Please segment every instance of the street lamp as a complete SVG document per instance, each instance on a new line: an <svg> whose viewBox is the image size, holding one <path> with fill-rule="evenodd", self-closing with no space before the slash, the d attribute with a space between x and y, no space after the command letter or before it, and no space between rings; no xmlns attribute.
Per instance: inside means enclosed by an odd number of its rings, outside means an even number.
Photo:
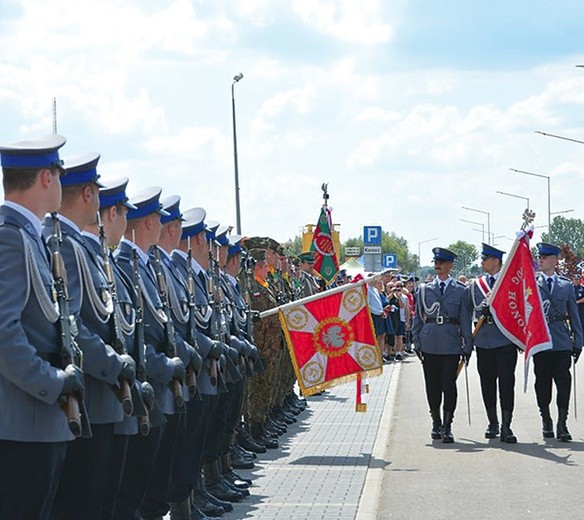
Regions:
<svg viewBox="0 0 584 520"><path fill-rule="evenodd" d="M435 238L433 238L421 241L418 242L418 251L419 269L419 273L418 273L421 277L421 245L425 243L431 242L438 239L437 238L436 236Z"/></svg>
<svg viewBox="0 0 584 520"><path fill-rule="evenodd" d="M540 174L525 171L512 168L509 169L515 172L524 174L538 177L547 179L548 204L548 229L551 224L551 206L550 183L550 177Z"/></svg>
<svg viewBox="0 0 584 520"><path fill-rule="evenodd" d="M488 237L488 241L490 244L491 238L490 216L490 213L486 211L468 207L462 206L462 208L468 210L484 214L488 215L487 216L487 225ZM483 237L483 243L484 241L484 235Z"/></svg>
<svg viewBox="0 0 584 520"><path fill-rule="evenodd" d="M569 213L574 211L574 209L570 209L566 210L558 211L555 212L551 212L550 215L556 215L560 214Z"/></svg>
<svg viewBox="0 0 584 520"><path fill-rule="evenodd" d="M530 199L527 197L520 196L518 195L505 192L501 191L496 191L496 193L512 197L521 199L526 200L527 204L527 209L531 208L530 207Z"/></svg>
<svg viewBox="0 0 584 520"><path fill-rule="evenodd" d="M580 144L584 144L584 141L579 140L562 136L557 135L543 132L541 131L536 131L534 132L544 136L548 136L568 141L574 142Z"/></svg>
<svg viewBox="0 0 584 520"><path fill-rule="evenodd" d="M240 199L239 194L240 189L239 186L238 159L237 150L236 127L236 115L235 108L234 87L235 83L239 82L244 76L241 72L234 76L231 88L232 106L233 135L234 157L235 187L236 217L236 226L237 234L241 235Z"/></svg>
<svg viewBox="0 0 584 520"><path fill-rule="evenodd" d="M464 222L473 224L481 226L482 229L480 230L475 230L477 231L481 231L482 233L482 241L484 244L485 238L485 232L484 223L467 220L463 219L458 219Z"/></svg>

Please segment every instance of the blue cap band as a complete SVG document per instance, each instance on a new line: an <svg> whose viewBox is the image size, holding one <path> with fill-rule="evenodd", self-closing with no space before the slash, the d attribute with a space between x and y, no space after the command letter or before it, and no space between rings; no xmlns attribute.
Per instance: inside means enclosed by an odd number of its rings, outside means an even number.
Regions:
<svg viewBox="0 0 584 520"><path fill-rule="evenodd" d="M126 202L128 199L124 190L115 193L104 195L100 193L99 197L100 201L100 208L110 207L120 202Z"/></svg>
<svg viewBox="0 0 584 520"><path fill-rule="evenodd" d="M238 242L237 244L229 246L228 251L228 256L234 256L242 251L242 248L240 244Z"/></svg>
<svg viewBox="0 0 584 520"><path fill-rule="evenodd" d="M43 153L26 155L5 153L1 154L1 166L4 168L18 168L22 169L27 168L43 168L58 167L63 169L63 162L60 160L58 150L53 150Z"/></svg>
<svg viewBox="0 0 584 520"><path fill-rule="evenodd" d="M229 239L227 235L225 234L224 234L217 237L215 239L219 244L221 246L225 246L229 244Z"/></svg>
<svg viewBox="0 0 584 520"><path fill-rule="evenodd" d="M167 216L163 216L161 219L161 223L164 224L173 220L181 219L182 218L182 214L179 209L178 205L170 211L167 209L166 211L170 214Z"/></svg>
<svg viewBox="0 0 584 520"><path fill-rule="evenodd" d="M205 225L204 221L201 221L201 222L193 226L185 227L183 227L181 238L183 240L190 237L197 235L205 230Z"/></svg>
<svg viewBox="0 0 584 520"><path fill-rule="evenodd" d="M81 171L77 171L64 176L61 180L61 186L69 186L76 185L93 182L99 179L99 176L96 169L94 168L89 170Z"/></svg>
<svg viewBox="0 0 584 520"><path fill-rule="evenodd" d="M142 207L138 207L137 209L133 210L129 210L127 214L127 219L129 220L143 217L151 214L156 212L160 213L162 207L157 197L157 199Z"/></svg>

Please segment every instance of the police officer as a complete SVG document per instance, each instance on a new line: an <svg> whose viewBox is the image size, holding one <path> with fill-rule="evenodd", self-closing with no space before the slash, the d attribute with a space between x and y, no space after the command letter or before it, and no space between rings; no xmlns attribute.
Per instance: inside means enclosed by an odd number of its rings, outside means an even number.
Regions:
<svg viewBox="0 0 584 520"><path fill-rule="evenodd" d="M314 277L314 252L309 251L302 253L298 256L299 262L299 282L302 293L302 297L312 296L318 292L318 285Z"/></svg>
<svg viewBox="0 0 584 520"><path fill-rule="evenodd" d="M64 160L69 167L69 174L62 180L63 196L59 216L63 238L62 253L67 275L71 311L77 320L77 342L83 354L87 388L86 404L93 434L91 438L81 438L69 445L61 479L54 504L53 514L56 519L94 518L99 519L100 515L114 439L114 425L122 421L124 414L117 394L121 380L133 385L135 377L135 364L130 355L117 353L111 346L114 340L109 320L113 311L112 299L106 277L93 249L88 245L87 240L81 233L85 227L96 222L99 205L99 176L97 166L100 156L95 152ZM44 232L46 239L54 233L53 219L49 217L45 220Z"/></svg>
<svg viewBox="0 0 584 520"><path fill-rule="evenodd" d="M554 437L553 424L549 407L552 395L552 380L555 384L557 393L556 401L558 410L556 436L562 442L569 442L572 438L567 427L567 422L571 385L571 369L572 357L576 363L582 351L583 333L573 288L569 280L556 274L560 249L557 245L547 243L537 243L539 256L538 260L540 272L537 281L553 344L552 350L539 352L533 356L534 364L536 397L542 420L542 434L544 438Z"/></svg>
<svg viewBox="0 0 584 520"><path fill-rule="evenodd" d="M0 147L5 202L0 206L0 291L2 298L0 309L0 383L1 412L0 418L0 518L22 519L26 518L45 519L49 517L67 445L74 437L68 427L66 416L59 408L59 397L84 391L82 372L71 365L61 370L57 318L51 297L52 279L47 250L42 235L41 220L46 213L58 211L61 200L60 174L65 174L58 151L65 143L65 138L54 134L45 138Z"/></svg>
<svg viewBox="0 0 584 520"><path fill-rule="evenodd" d="M504 252L488 244L482 243L481 265L485 274L474 281L467 289L469 309L477 322L482 317L481 324L474 338L477 358L477 366L480 378L482 395L489 423L485 432L485 438L495 438L499 433L499 423L497 411L497 382L499 387L499 398L501 407L502 421L500 432L500 441L514 444L518 440L510 428L514 406L515 371L517 360L517 348L500 330L495 322L486 303L486 299L490 293L500 273Z"/></svg>
<svg viewBox="0 0 584 520"><path fill-rule="evenodd" d="M461 359L468 364L472 351L471 317L469 309L465 302L465 285L449 277L456 255L447 249L438 247L433 249L436 277L433 282L420 285L418 302L413 331L415 351L422 360L427 397L433 424L431 435L432 439L441 439L446 443L452 443L454 439L451 427L457 400L457 388L456 381L458 364ZM439 409L443 403L443 421Z"/></svg>

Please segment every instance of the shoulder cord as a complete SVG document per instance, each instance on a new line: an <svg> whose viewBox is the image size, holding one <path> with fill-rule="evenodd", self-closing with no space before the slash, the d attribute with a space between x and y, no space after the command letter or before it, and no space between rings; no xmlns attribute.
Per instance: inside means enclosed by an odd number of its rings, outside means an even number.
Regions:
<svg viewBox="0 0 584 520"><path fill-rule="evenodd" d="M27 285L25 301L29 299L31 284L39 306L45 317L50 323L56 323L59 318L59 314L56 309L56 305L47 292L36 262L33 259L33 254L31 245L23 230L19 229L23 239Z"/></svg>
<svg viewBox="0 0 584 520"><path fill-rule="evenodd" d="M143 299L151 313L159 324L163 326L168 322L168 318L162 309L157 309L151 300L150 296L144 284L142 277L141 276L139 281L142 293Z"/></svg>
<svg viewBox="0 0 584 520"><path fill-rule="evenodd" d="M167 285L170 305L172 313L176 318L179 323L184 324L188 323L189 319L189 310L185 313L182 312L182 309L175 286L173 281L168 279L173 276L168 272L166 267L164 274L167 280Z"/></svg>
<svg viewBox="0 0 584 520"><path fill-rule="evenodd" d="M435 301L429 308L426 302L425 296L426 284L421 284L420 289L420 293L422 305L424 312L424 322L428 316L432 314L436 311L439 313L440 307L440 301Z"/></svg>
<svg viewBox="0 0 584 520"><path fill-rule="evenodd" d="M96 316L101 323L107 323L113 311L113 307L111 295L107 305L102 303L101 299L97 292L93 283L93 279L84 253L79 244L72 238L68 236L67 238L72 244L75 255L81 276L79 277L83 280L82 287L84 285L86 289L89 302ZM81 297L83 302L83 291L81 291Z"/></svg>

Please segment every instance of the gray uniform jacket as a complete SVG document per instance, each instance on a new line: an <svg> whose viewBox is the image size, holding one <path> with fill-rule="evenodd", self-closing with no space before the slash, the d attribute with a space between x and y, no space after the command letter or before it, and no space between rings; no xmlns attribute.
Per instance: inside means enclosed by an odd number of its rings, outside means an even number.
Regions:
<svg viewBox="0 0 584 520"><path fill-rule="evenodd" d="M575 349L580 350L583 344L583 332L575 297L573 285L569 279L557 275L550 294L544 275L539 275L537 282L543 304L544 313L545 313L552 339L553 347L552 351L562 351ZM569 329L567 322L571 325Z"/></svg>
<svg viewBox="0 0 584 520"><path fill-rule="evenodd" d="M16 210L3 205L0 210L0 292L2 299L0 310L0 439L25 442L58 442L72 440L73 436L68 427L66 418L56 402L63 388L64 374L60 367L58 328L52 317L46 317L41 308L38 297L32 284L34 264L39 277L37 286L42 300L54 309L51 297L52 279L47 252L41 238L28 220ZM25 246L30 253L25 255Z"/></svg>
<svg viewBox="0 0 584 520"><path fill-rule="evenodd" d="M139 258L138 262L142 286L144 309L144 335L146 346L146 369L148 382L150 382L155 392L156 399L163 413L171 415L182 410L175 410L173 394L168 386L174 374L174 367L170 360L164 352L165 340L165 331L160 314L162 307L153 270ZM132 247L129 243L122 241L114 256L118 265L131 280L133 276Z"/></svg>
<svg viewBox="0 0 584 520"><path fill-rule="evenodd" d="M302 292L303 297L311 296L317 293L317 288L315 280L313 276L309 274L305 271L301 270L300 275L300 285Z"/></svg>
<svg viewBox="0 0 584 520"><path fill-rule="evenodd" d="M484 349L492 349L501 347L512 343L500 330L491 317L484 319L481 326L474 339L474 347ZM478 321L482 314L483 303L486 299L475 280L467 289L467 304L474 321Z"/></svg>
<svg viewBox="0 0 584 520"><path fill-rule="evenodd" d="M121 358L110 345L111 341L111 330L109 324L109 314L101 309L111 297L105 276L98 259L86 242L86 238L64 221L60 221L63 240L61 251L67 274L67 283L70 300L70 310L77 320L78 334L76 340L83 354L83 370L85 374L86 394L85 398L90 424L103 424L120 422L124 417L121 405L110 385L117 386L122 364ZM53 234L52 219L46 218L43 231L46 239Z"/></svg>
<svg viewBox="0 0 584 520"><path fill-rule="evenodd" d="M203 395L217 395L218 391L217 387L212 385L209 372L209 361L208 357L213 345L211 335L211 322L213 311L209 304L209 295L202 270L198 275L193 272L193 277L195 284L195 319L196 325L195 336L199 353L203 359L203 368L197 380L199 392ZM186 281L188 275L185 256L177 251L173 251L171 257L179 272Z"/></svg>
<svg viewBox="0 0 584 520"><path fill-rule="evenodd" d="M434 282L427 284L421 284L418 295L416 313L413 326L413 335L415 348L427 353L443 355L458 355L472 352L471 313L465 301L466 290L465 285L452 279L441 296L437 278Z"/></svg>
<svg viewBox="0 0 584 520"><path fill-rule="evenodd" d="M135 318L134 303L134 289L131 282L117 264L111 252L109 258L115 280L117 297L121 316L121 320L126 322L127 327L122 326L121 333L124 339L125 346L127 353L136 359L134 342L133 327ZM116 423L114 430L115 434L132 435L138 433L138 420L136 416L124 417L121 422ZM84 234L87 246L95 255L101 265L103 265L103 260L98 237L88 237ZM136 383L139 392L141 388L140 383Z"/></svg>

